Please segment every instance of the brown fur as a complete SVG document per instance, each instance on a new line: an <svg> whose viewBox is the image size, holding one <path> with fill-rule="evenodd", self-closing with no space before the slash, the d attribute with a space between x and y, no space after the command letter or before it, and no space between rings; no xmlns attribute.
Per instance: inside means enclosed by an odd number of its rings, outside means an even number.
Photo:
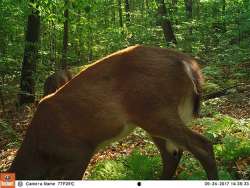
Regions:
<svg viewBox="0 0 250 188"><path fill-rule="evenodd" d="M192 98L193 94L199 95L200 85L199 79L200 71L194 59L182 53L173 50L140 46L133 46L110 55L98 61L87 69L81 72L56 92L42 99L33 118L25 139L9 171L16 172L17 179L80 179L94 153L100 144L119 135L129 124L138 125L150 134L161 153L164 166L162 179L171 179L174 174L182 154L182 149L188 149L200 161L207 173L209 179L218 179L212 146L206 138L193 132L187 128L178 113L178 107L185 98ZM184 69L182 61L192 63L192 72L198 92L194 88L194 84ZM172 153L166 149L166 144L169 140L177 145L179 149Z"/></svg>
<svg viewBox="0 0 250 188"><path fill-rule="evenodd" d="M194 104L193 113L195 117L198 117L200 109L200 103L202 96L202 86L204 79L203 81L203 77L200 71L200 69L197 63L192 61L191 63L192 69L192 73L194 78L194 82L196 86L197 90L198 91L194 93Z"/></svg>
<svg viewBox="0 0 250 188"><path fill-rule="evenodd" d="M47 78L44 84L44 96L48 95L55 92L58 89L65 84L70 80L72 79L72 75L70 71L68 70L63 69L63 70L60 69L51 75Z"/></svg>

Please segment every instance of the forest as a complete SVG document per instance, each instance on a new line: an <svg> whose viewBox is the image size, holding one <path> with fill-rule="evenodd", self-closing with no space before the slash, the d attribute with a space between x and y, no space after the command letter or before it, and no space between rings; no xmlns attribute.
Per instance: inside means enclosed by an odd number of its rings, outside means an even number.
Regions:
<svg viewBox="0 0 250 188"><path fill-rule="evenodd" d="M203 92L200 116L189 124L189 128L207 138L212 142L220 180L250 180L250 174L250 10L250 0L244 0L14 0L0 0L0 146L0 171L4 172L9 168L23 140L39 102L46 95L51 93L55 84L56 89L64 84L80 71L85 69L99 59L119 50L138 44L148 46L166 48L172 48L190 55L198 61L204 77ZM113 143L102 149L95 154L83 176L85 180L153 180L160 179L163 166L159 152L147 132L140 128L136 128L132 133L122 140ZM206 174L201 165L189 152L185 152L175 173L175 180L206 180Z"/></svg>

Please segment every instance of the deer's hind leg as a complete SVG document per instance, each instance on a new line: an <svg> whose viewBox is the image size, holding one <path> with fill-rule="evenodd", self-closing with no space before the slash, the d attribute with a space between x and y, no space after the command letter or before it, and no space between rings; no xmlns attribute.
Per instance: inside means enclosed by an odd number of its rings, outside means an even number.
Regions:
<svg viewBox="0 0 250 188"><path fill-rule="evenodd" d="M171 180L174 175L178 166L180 160L183 152L182 149L172 146L170 142L164 139L155 137L152 137L153 140L159 151L160 152L163 165L163 169L161 179L166 180Z"/></svg>
<svg viewBox="0 0 250 188"><path fill-rule="evenodd" d="M203 136L196 133L188 129L180 118L177 113L174 114L155 117L152 122L152 117L150 122L143 122L148 125L145 128L152 136L160 138L165 140L169 140L173 143L180 148L186 149L192 153L200 162L207 174L208 179L218 179L216 163L214 156L212 144ZM165 150L163 155L165 158L167 153ZM177 162L176 160L173 161Z"/></svg>

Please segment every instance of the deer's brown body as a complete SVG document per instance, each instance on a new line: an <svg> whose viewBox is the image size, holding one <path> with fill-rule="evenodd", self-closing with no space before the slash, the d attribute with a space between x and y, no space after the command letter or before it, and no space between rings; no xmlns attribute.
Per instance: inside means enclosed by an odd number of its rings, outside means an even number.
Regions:
<svg viewBox="0 0 250 188"><path fill-rule="evenodd" d="M212 145L206 138L189 130L185 125L198 110L199 104L201 75L198 67L194 59L182 53L172 50L139 46L133 46L110 55L102 59L76 76L55 93L44 98L39 104L24 141L9 171L16 172L17 179L80 179L88 164L94 152L102 145L113 139L124 135L132 130L134 126L139 126L150 134L161 153L164 167L162 178L169 179L173 176L182 154L182 149L187 149L199 160L206 171L209 179L218 179Z"/></svg>

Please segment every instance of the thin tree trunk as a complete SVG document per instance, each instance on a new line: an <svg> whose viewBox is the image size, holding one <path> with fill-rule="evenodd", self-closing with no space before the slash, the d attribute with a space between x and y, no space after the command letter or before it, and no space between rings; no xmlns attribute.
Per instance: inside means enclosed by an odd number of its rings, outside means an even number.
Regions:
<svg viewBox="0 0 250 188"><path fill-rule="evenodd" d="M193 0L184 0L186 12L186 18L188 25L187 24L187 29L188 31L186 36L185 37L185 48L187 52L192 52L192 41L193 41L192 37L193 29L192 25L193 15Z"/></svg>
<svg viewBox="0 0 250 188"><path fill-rule="evenodd" d="M145 0L145 5L147 10L149 10L149 4L148 0Z"/></svg>
<svg viewBox="0 0 250 188"><path fill-rule="evenodd" d="M171 3L171 11L170 12L172 21L174 17L177 13L177 9L178 11L177 6L177 2L179 1L175 0L172 0Z"/></svg>
<svg viewBox="0 0 250 188"><path fill-rule="evenodd" d="M93 32L92 27L89 23L88 28L88 62L91 62L93 59ZM87 17L88 22L91 23L92 23L92 20L90 14L88 14Z"/></svg>
<svg viewBox="0 0 250 188"><path fill-rule="evenodd" d="M29 16L28 17L27 27L25 41L25 45L23 59L21 75L19 101L20 105L34 102L35 100L35 85L34 74L36 70L36 66L38 59L38 45L40 34L40 19L38 10L30 7L32 10ZM29 2L34 3L34 0L32 0Z"/></svg>
<svg viewBox="0 0 250 188"><path fill-rule="evenodd" d="M57 22L53 20L51 21L52 23L52 45L53 43L52 48L53 48L52 50L53 58L51 58L55 60L53 62L54 68L55 71L58 67L58 61L59 63L58 59L57 46L57 36L56 23L54 22ZM53 6L52 10L53 14L56 14L56 8Z"/></svg>
<svg viewBox="0 0 250 188"><path fill-rule="evenodd" d="M226 30L226 20L225 22L226 18L225 20L226 12L226 0L222 0L222 29L225 34Z"/></svg>
<svg viewBox="0 0 250 188"><path fill-rule="evenodd" d="M126 19L126 23L129 24L130 22L130 9L129 0L125 0L125 5Z"/></svg>
<svg viewBox="0 0 250 188"><path fill-rule="evenodd" d="M83 36L82 38L82 31L81 27L77 27L77 32L79 35L79 41L77 49L78 61L79 64L84 62L87 63L84 61L84 57L83 53L84 55L84 50L82 49L84 45L83 37L84 38ZM81 19L81 12L82 11L78 10L78 23L80 23Z"/></svg>
<svg viewBox="0 0 250 188"><path fill-rule="evenodd" d="M172 43L177 44L176 38L173 31L172 25L170 21L167 17L167 10L165 5L164 0L157 0L158 6L158 13L161 24L163 31L165 39L167 43Z"/></svg>
<svg viewBox="0 0 250 188"><path fill-rule="evenodd" d="M193 13L194 11L194 16L197 17L195 18L199 20L200 18L200 0L196 0L194 1L195 7Z"/></svg>
<svg viewBox="0 0 250 188"><path fill-rule="evenodd" d="M56 62L56 34L55 25L54 21L51 21L49 25L51 33L50 31L50 64L51 62L54 66Z"/></svg>
<svg viewBox="0 0 250 188"><path fill-rule="evenodd" d="M93 43L92 28L89 28L88 44L88 63L92 61L93 59L93 47L92 49Z"/></svg>
<svg viewBox="0 0 250 188"><path fill-rule="evenodd" d="M237 15L237 19L236 24L237 22L238 36L238 44L242 43L241 42L241 29L240 24L241 26L241 21L240 16L241 18L241 12L239 6L237 9L238 14Z"/></svg>
<svg viewBox="0 0 250 188"><path fill-rule="evenodd" d="M172 6L174 11L178 10L177 9L177 4L178 0L172 0Z"/></svg>
<svg viewBox="0 0 250 188"><path fill-rule="evenodd" d="M115 9L116 5L116 0L113 0L112 4L113 2L113 4L111 12L112 10L112 20L114 26L116 22L116 7Z"/></svg>
<svg viewBox="0 0 250 188"><path fill-rule="evenodd" d="M68 0L64 0L64 20L65 18L64 23L64 28L63 41L62 58L61 67L63 70L67 69L67 58L68 42L68 27L69 11L69 2Z"/></svg>
<svg viewBox="0 0 250 188"><path fill-rule="evenodd" d="M5 81L5 75L6 74L2 73L1 80L0 93L0 97L2 108L3 116L5 113L5 100L3 92L3 90L5 82L4 79Z"/></svg>
<svg viewBox="0 0 250 188"><path fill-rule="evenodd" d="M123 27L123 23L122 12L122 7L121 0L118 0L118 8L119 18L119 22L121 29Z"/></svg>
<svg viewBox="0 0 250 188"><path fill-rule="evenodd" d="M144 0L141 2L141 4L140 8L141 6L140 10L142 18L144 18L145 6L144 2L145 4Z"/></svg>
<svg viewBox="0 0 250 188"><path fill-rule="evenodd" d="M222 0L222 15L225 16L226 4L226 0Z"/></svg>
<svg viewBox="0 0 250 188"><path fill-rule="evenodd" d="M193 13L192 9L193 1L191 0L185 0L185 4L186 14L187 18L190 19L192 18L192 11Z"/></svg>
<svg viewBox="0 0 250 188"><path fill-rule="evenodd" d="M192 6L193 8L193 4L192 0L185 0L186 15L187 19L188 22L192 22L192 17L193 11ZM192 26L190 23L189 30L189 34L192 35Z"/></svg>

